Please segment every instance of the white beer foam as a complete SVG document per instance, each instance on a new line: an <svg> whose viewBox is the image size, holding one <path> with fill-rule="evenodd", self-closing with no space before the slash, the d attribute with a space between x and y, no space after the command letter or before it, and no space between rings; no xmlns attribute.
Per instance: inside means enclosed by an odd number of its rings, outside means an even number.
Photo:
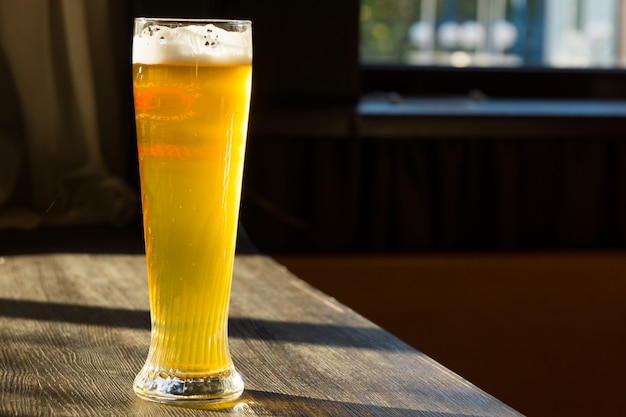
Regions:
<svg viewBox="0 0 626 417"><path fill-rule="evenodd" d="M205 63L240 64L252 62L252 39L249 27L245 32L229 32L212 24L183 26L172 28L162 25L154 24L145 27L141 33L134 35L133 42L133 54L132 59L133 63L153 64L168 63Z"/></svg>

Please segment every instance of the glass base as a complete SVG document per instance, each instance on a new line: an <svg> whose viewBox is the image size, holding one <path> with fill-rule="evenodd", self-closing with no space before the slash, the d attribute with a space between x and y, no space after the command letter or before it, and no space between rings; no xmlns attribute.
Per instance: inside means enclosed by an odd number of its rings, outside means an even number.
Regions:
<svg viewBox="0 0 626 417"><path fill-rule="evenodd" d="M136 394L143 399L164 403L186 405L212 404L234 400L242 394L244 387L243 380L234 367L220 373L204 376L182 377L178 375L144 368L135 379L133 388Z"/></svg>

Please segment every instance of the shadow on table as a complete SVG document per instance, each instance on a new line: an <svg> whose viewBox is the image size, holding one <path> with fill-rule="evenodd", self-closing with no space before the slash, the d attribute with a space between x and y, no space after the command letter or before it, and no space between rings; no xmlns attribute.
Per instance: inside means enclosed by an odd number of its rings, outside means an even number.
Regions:
<svg viewBox="0 0 626 417"><path fill-rule="evenodd" d="M380 328L372 327L359 327L325 324L286 322L248 318L230 317L229 322L229 337L282 342L304 343L333 346L365 347L378 350L400 350L405 346ZM101 326L108 326L150 330L150 316L148 310L135 310L32 301L14 300L0 297L0 316L26 319L51 321ZM406 349L411 349L407 344ZM376 344L371 343L375 340Z"/></svg>
<svg viewBox="0 0 626 417"><path fill-rule="evenodd" d="M426 410L420 410L389 407L372 404L365 404L327 400L247 389L234 409L242 414L240 415L273 416L316 415L337 416L358 416L362 417L379 416L418 417L422 416L435 417L479 417L474 414L456 414Z"/></svg>

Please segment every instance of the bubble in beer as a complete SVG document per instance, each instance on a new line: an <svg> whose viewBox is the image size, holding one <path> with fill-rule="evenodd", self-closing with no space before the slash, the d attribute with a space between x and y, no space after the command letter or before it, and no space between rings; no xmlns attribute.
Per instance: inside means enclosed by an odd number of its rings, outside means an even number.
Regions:
<svg viewBox="0 0 626 417"><path fill-rule="evenodd" d="M241 63L249 63L252 59L251 35L248 31L240 32L230 32L212 24L183 26L172 28L162 25L146 23L147 25L140 33L135 35L133 41L133 63L153 64L166 62Z"/></svg>

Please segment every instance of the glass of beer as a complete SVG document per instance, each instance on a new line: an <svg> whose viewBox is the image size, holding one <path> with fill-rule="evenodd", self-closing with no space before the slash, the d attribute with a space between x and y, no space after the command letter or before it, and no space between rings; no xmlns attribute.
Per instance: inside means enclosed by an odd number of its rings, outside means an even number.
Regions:
<svg viewBox="0 0 626 417"><path fill-rule="evenodd" d="M241 396L244 382L233 365L228 346L227 323L236 240L251 90L252 58L251 21L136 18L133 42L133 85L151 321L151 339L146 363L134 380L134 390L141 398L175 404L202 404L231 400Z"/></svg>

